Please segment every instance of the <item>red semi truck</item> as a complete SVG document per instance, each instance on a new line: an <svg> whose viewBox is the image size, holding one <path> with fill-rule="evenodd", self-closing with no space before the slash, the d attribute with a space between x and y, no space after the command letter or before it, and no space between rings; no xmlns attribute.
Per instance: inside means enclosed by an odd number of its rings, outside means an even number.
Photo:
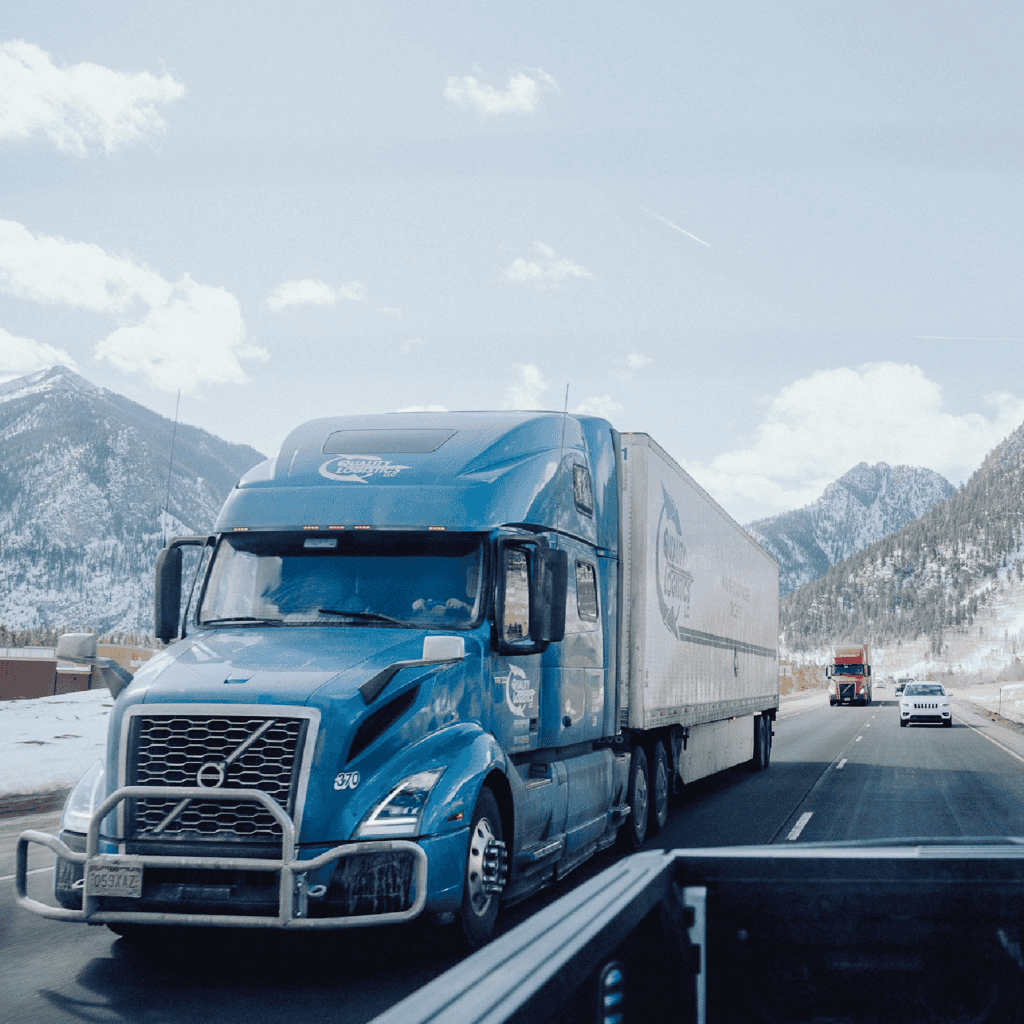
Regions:
<svg viewBox="0 0 1024 1024"><path fill-rule="evenodd" d="M830 689L830 706L844 703L867 705L871 703L872 695L871 669L868 644L842 646L835 648L832 664L826 666L826 676L831 680Z"/></svg>

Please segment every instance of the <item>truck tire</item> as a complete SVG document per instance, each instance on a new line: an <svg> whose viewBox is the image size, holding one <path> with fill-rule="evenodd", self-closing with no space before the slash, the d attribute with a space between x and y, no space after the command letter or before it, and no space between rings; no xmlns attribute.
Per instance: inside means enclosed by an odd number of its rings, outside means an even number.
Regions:
<svg viewBox="0 0 1024 1024"><path fill-rule="evenodd" d="M631 810L626 822L619 828L619 842L624 851L630 853L638 851L646 838L650 803L650 789L647 759L643 747L636 745L631 754L627 795L627 799Z"/></svg>
<svg viewBox="0 0 1024 1024"><path fill-rule="evenodd" d="M650 787L650 800L647 831L649 835L657 835L666 823L668 815L669 794L671 787L671 782L666 751L663 742L659 740L652 746L649 763Z"/></svg>
<svg viewBox="0 0 1024 1024"><path fill-rule="evenodd" d="M483 892L483 865L486 845L491 839L502 840L503 836L501 819L497 801L490 789L485 786L481 791L476 803L470 825L462 902L459 913L460 922L466 943L474 950L489 941L494 928L499 908L499 895Z"/></svg>
<svg viewBox="0 0 1024 1024"><path fill-rule="evenodd" d="M768 718L763 715L756 715L754 719L753 734L753 753L750 762L751 771L761 771L767 768L769 760L769 747L770 739L766 725Z"/></svg>

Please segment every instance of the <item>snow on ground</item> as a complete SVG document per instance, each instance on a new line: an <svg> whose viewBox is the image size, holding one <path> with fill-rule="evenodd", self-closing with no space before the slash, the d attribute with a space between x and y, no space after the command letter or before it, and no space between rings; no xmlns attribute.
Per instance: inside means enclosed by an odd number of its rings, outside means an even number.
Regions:
<svg viewBox="0 0 1024 1024"><path fill-rule="evenodd" d="M71 788L92 765L104 756L109 712L115 702L106 688L36 699L0 701L0 796L33 794Z"/></svg>

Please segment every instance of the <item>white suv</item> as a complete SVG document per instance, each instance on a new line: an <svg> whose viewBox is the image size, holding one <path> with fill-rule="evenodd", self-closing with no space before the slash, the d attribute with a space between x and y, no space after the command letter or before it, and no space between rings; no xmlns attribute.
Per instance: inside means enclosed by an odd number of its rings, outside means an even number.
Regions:
<svg viewBox="0 0 1024 1024"><path fill-rule="evenodd" d="M941 684L933 682L908 682L905 686L900 701L900 726L904 727L912 723L926 723L941 724L945 727L952 727L952 722L950 701Z"/></svg>

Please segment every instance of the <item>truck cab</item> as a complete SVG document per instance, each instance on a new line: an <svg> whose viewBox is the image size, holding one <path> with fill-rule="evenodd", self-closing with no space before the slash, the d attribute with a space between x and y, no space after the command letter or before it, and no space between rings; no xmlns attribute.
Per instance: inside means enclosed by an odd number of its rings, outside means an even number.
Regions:
<svg viewBox="0 0 1024 1024"><path fill-rule="evenodd" d="M628 750L616 745L614 656L617 500L613 432L605 421L583 417L508 413L387 416L316 420L291 433L277 457L253 469L230 493L211 536L176 539L160 556L156 577L156 633L172 645L148 663L117 697L102 784L90 786L87 811L120 792L97 833L96 850L145 869L139 892L99 897L113 924L146 924L169 912L187 923L215 924L284 916L282 874L290 875L289 923L343 927L401 920L426 912L442 922L458 918L472 946L489 936L500 899L524 896L611 842L627 814ZM81 851L89 841L79 813L61 837ZM74 877L56 895L72 909L81 904L81 883ZM198 548L200 567L183 583L181 552ZM265 802L251 799L253 790L271 797L290 824ZM181 855L202 859L186 869L168 862ZM105 885L115 892L113 861Z"/></svg>

